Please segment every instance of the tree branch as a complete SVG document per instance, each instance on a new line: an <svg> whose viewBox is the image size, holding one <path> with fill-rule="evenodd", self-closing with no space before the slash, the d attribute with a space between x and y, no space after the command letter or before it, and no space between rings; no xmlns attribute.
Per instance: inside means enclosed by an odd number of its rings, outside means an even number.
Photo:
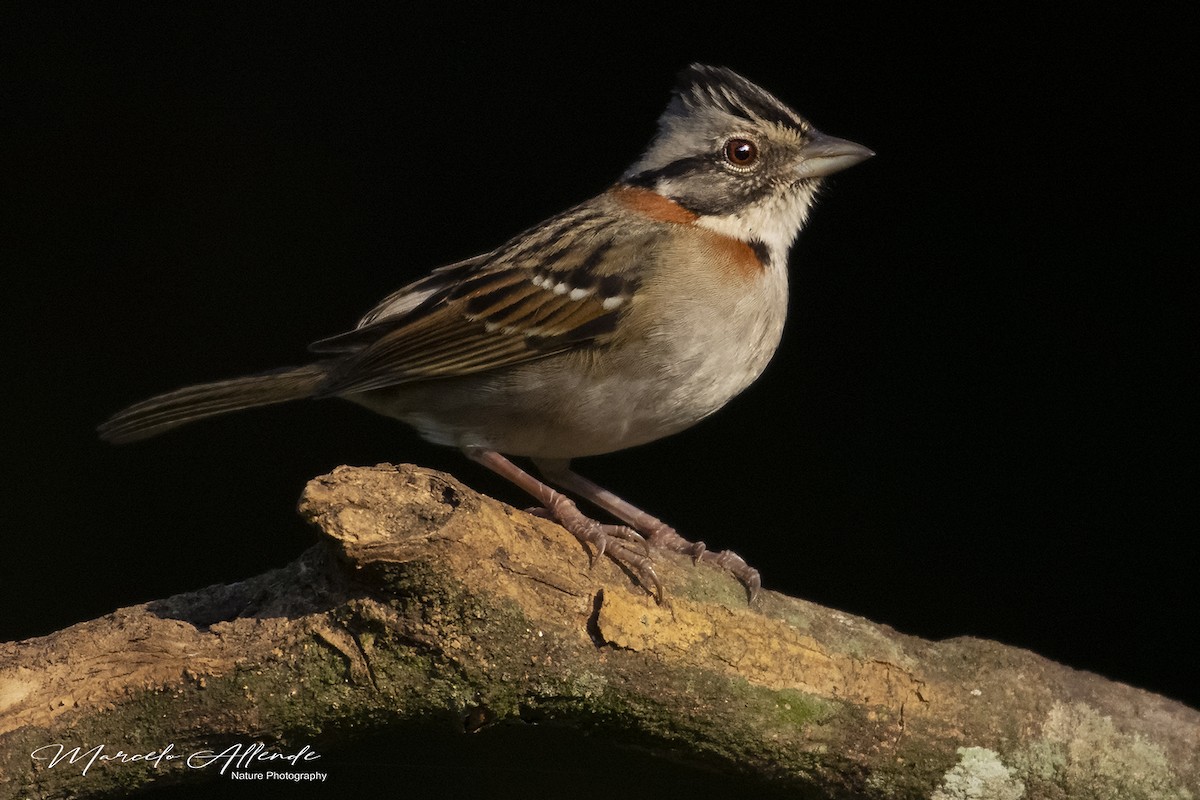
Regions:
<svg viewBox="0 0 1200 800"><path fill-rule="evenodd" d="M449 476L413 467L384 467L341 468L308 484L299 510L323 531L324 540L288 566L244 581L128 608L41 638L0 645L0 785L23 798L101 797L180 780L229 779L233 770L320 769L320 762L260 760L300 752L304 746L410 723L444 727L449 708L464 730L485 729L505 720L554 721L731 772L743 772L748 784L781 787L810 797L963 798L1186 798L1200 794L1200 714L1173 701L1053 663L1026 651L966 637L934 643L903 635L884 626L767 591L750 607L740 586L726 574L662 552L654 554L669 600L661 606L607 558L588 569L588 556L562 528L475 493ZM271 746L259 759L187 761L204 750L245 754L247 741ZM79 746L79 759L49 759ZM170 753L146 751L169 741Z"/></svg>

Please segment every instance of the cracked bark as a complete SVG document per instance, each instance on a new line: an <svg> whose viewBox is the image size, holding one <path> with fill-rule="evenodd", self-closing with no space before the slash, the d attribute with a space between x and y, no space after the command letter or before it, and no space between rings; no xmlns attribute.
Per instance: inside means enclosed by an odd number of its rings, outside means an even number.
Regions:
<svg viewBox="0 0 1200 800"><path fill-rule="evenodd" d="M739 776L746 787L820 798L1184 798L1200 795L1200 714L1173 701L1053 663L1026 651L971 638L926 642L865 620L765 590L752 607L732 577L667 553L654 554L669 600L660 606L608 559L589 569L587 553L557 525L477 494L449 476L413 467L341 468L308 484L299 508L324 534L323 541L280 570L122 610L38 639L0 645L0 786L19 797L106 797L151 785L229 779L213 769L190 769L183 759L146 763L100 762L83 775L79 766L34 760L30 753L50 743L136 752L169 741L177 754L220 748L230 742L261 742L281 751L323 746L405 725L488 733L519 722L555 723Z"/></svg>

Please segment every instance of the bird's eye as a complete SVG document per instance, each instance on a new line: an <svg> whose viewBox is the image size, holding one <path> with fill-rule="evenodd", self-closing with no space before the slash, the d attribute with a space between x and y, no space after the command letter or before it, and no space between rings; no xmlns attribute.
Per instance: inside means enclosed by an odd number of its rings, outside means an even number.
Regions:
<svg viewBox="0 0 1200 800"><path fill-rule="evenodd" d="M743 138L732 138L724 144L724 156L731 165L738 167L748 167L757 161L759 154L758 149L754 142Z"/></svg>

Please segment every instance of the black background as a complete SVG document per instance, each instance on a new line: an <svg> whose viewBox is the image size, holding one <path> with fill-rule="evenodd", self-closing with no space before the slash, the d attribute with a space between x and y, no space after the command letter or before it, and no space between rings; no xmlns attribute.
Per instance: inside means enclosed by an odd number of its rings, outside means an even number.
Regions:
<svg viewBox="0 0 1200 800"><path fill-rule="evenodd" d="M938 12L817 4L679 6L669 13L484 11L465 15L423 6L199 10L155 3L6 13L5 166L3 318L6 368L0 640L36 636L128 604L253 575L292 559L316 539L293 511L305 481L340 464L410 461L445 470L516 505L526 499L453 452L426 445L401 426L342 402L306 403L218 420L135 446L112 448L94 438L94 425L126 403L181 385L301 362L307 342L347 328L380 297L429 268L483 251L551 213L604 189L648 142L677 70L693 60L728 65L774 92L827 132L872 146L878 157L832 179L792 255L792 313L781 350L763 378L717 416L668 441L577 463L581 472L716 548L733 547L764 572L765 585L933 639L969 634L994 639L1197 705L1200 697L1187 656L1196 636L1194 407L1185 392L1195 369L1195 311L1195 57L1182 2L1134 19L1078 10ZM558 768L586 776L615 763L586 756ZM418 767L358 766L400 780Z"/></svg>

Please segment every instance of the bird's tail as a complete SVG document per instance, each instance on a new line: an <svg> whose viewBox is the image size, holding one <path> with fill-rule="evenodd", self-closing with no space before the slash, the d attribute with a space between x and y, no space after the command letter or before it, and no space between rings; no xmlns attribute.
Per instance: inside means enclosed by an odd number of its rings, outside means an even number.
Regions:
<svg viewBox="0 0 1200 800"><path fill-rule="evenodd" d="M308 397L314 394L326 377L326 367L319 363L308 366L289 368L222 381L186 387L139 402L117 413L97 428L101 438L114 443L124 443L151 437L201 419L244 409L275 404Z"/></svg>

